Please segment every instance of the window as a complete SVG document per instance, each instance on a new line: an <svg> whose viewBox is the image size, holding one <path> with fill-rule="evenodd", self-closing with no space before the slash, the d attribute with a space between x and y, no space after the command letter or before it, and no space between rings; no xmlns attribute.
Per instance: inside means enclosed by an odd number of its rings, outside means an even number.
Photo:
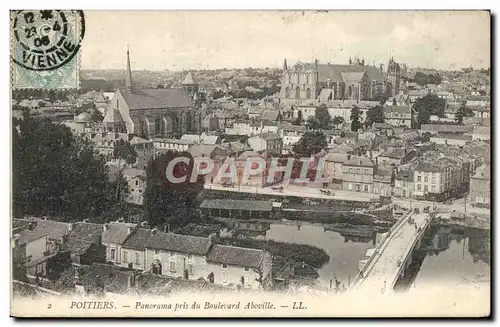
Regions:
<svg viewBox="0 0 500 327"><path fill-rule="evenodd" d="M227 269L227 264L222 264L222 269Z"/></svg>
<svg viewBox="0 0 500 327"><path fill-rule="evenodd" d="M368 168L365 168L364 171L366 174L369 173Z"/></svg>
<svg viewBox="0 0 500 327"><path fill-rule="evenodd" d="M431 187L431 191L434 192L435 192L435 187L433 184Z"/></svg>
<svg viewBox="0 0 500 327"><path fill-rule="evenodd" d="M227 281L227 274L226 272L222 272L221 275L221 279L222 283L226 283Z"/></svg>
<svg viewBox="0 0 500 327"><path fill-rule="evenodd" d="M417 184L417 190L420 191L421 191L421 184Z"/></svg>
<svg viewBox="0 0 500 327"><path fill-rule="evenodd" d="M155 255L159 255L160 251L159 250L155 250Z"/></svg>
<svg viewBox="0 0 500 327"><path fill-rule="evenodd" d="M193 275L194 273L194 265L192 263L188 263L190 264L187 264L187 268L188 272L189 275Z"/></svg>
<svg viewBox="0 0 500 327"><path fill-rule="evenodd" d="M428 182L428 176L425 176L424 178L424 182Z"/></svg>
<svg viewBox="0 0 500 327"><path fill-rule="evenodd" d="M176 268L175 261L170 261L169 264L169 268L170 272L176 272Z"/></svg>
<svg viewBox="0 0 500 327"><path fill-rule="evenodd" d="M244 267L244 271L247 272L249 271L249 267Z"/></svg>
<svg viewBox="0 0 500 327"><path fill-rule="evenodd" d="M421 182L421 176L417 176L417 181L420 182Z"/></svg>
<svg viewBox="0 0 500 327"><path fill-rule="evenodd" d="M433 174L431 179L433 184L435 184L436 179L435 174L434 176Z"/></svg>
<svg viewBox="0 0 500 327"><path fill-rule="evenodd" d="M352 185L350 182L348 185L348 190L352 190Z"/></svg>
<svg viewBox="0 0 500 327"><path fill-rule="evenodd" d="M116 99L116 108L119 108L119 99Z"/></svg>
<svg viewBox="0 0 500 327"><path fill-rule="evenodd" d="M140 264L140 258L139 253L135 253L135 264L138 265Z"/></svg>
<svg viewBox="0 0 500 327"><path fill-rule="evenodd" d="M127 251L124 251L123 254L123 260L126 264L128 262L127 253L128 255Z"/></svg>
<svg viewBox="0 0 500 327"><path fill-rule="evenodd" d="M356 173L360 173L360 169L358 167L356 170Z"/></svg>
<svg viewBox="0 0 500 327"><path fill-rule="evenodd" d="M367 191L368 193L369 189L368 185L364 185L364 188L363 188L366 193Z"/></svg>
<svg viewBox="0 0 500 327"><path fill-rule="evenodd" d="M349 172L352 173L353 171L353 169L351 168L349 168Z"/></svg>
<svg viewBox="0 0 500 327"><path fill-rule="evenodd" d="M139 185L139 181L137 179L135 182L136 187L137 186Z"/></svg>
<svg viewBox="0 0 500 327"><path fill-rule="evenodd" d="M115 249L111 249L110 253L111 259L111 260L115 260L116 258L116 251Z"/></svg>
<svg viewBox="0 0 500 327"><path fill-rule="evenodd" d="M424 185L424 192L428 192L428 185Z"/></svg>
<svg viewBox="0 0 500 327"><path fill-rule="evenodd" d="M187 258L191 260L192 258L192 254L188 254L187 257Z"/></svg>

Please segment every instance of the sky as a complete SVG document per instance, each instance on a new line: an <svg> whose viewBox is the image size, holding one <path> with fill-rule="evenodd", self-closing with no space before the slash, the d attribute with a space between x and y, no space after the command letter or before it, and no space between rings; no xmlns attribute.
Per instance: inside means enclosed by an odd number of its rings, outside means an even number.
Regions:
<svg viewBox="0 0 500 327"><path fill-rule="evenodd" d="M96 11L86 10L85 14L86 30L82 46L81 69L124 69L126 65L126 48L130 49L132 70L175 70L259 67L282 67L284 57L291 66L297 61L312 62L316 58L321 62L329 62L333 64L347 64L350 57L360 56L369 64L387 63L391 55L398 62L414 67L442 69L458 69L466 67L487 68L490 64L490 17L487 11L462 11L436 12L412 11L372 12L338 11L323 12L303 11Z"/></svg>

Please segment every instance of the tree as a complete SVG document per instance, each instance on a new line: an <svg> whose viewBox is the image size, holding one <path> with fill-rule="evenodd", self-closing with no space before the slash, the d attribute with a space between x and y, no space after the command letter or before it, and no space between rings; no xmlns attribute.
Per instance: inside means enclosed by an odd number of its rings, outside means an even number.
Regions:
<svg viewBox="0 0 500 327"><path fill-rule="evenodd" d="M318 130L327 130L331 129L332 125L332 120L330 115L327 109L326 105L322 104L316 108L315 115L314 117L310 117L307 122L307 125L309 129Z"/></svg>
<svg viewBox="0 0 500 327"><path fill-rule="evenodd" d="M297 117L296 120L291 124L299 126L302 124L302 112L300 109L297 114Z"/></svg>
<svg viewBox="0 0 500 327"><path fill-rule="evenodd" d="M116 142L115 145L113 153L114 158L119 159L123 159L125 160L127 164L134 164L136 161L137 157L137 153L133 146L128 142Z"/></svg>
<svg viewBox="0 0 500 327"><path fill-rule="evenodd" d="M293 150L297 155L304 156L310 156L319 152L327 146L326 136L323 133L315 131L309 131L304 134L298 142L294 146Z"/></svg>
<svg viewBox="0 0 500 327"><path fill-rule="evenodd" d="M104 118L100 111L96 109L95 111L94 109L91 116L93 121L96 122L102 122Z"/></svg>
<svg viewBox="0 0 500 327"><path fill-rule="evenodd" d="M382 105L377 105L377 106L370 108L367 112L366 125L368 126L372 126L374 122L375 123L383 123L384 121L384 109Z"/></svg>
<svg viewBox="0 0 500 327"><path fill-rule="evenodd" d="M199 176L195 182L190 181L194 165L194 160L188 152L176 153L178 152L169 151L161 155L150 161L147 168L147 180L143 206L145 217L151 226L167 226L170 230L182 227L197 221L198 217L196 213L196 197L203 188L203 176ZM189 164L183 163L179 163L174 166L173 173L173 177L179 178L186 175L186 180L181 183L174 183L172 179L167 177L166 170L170 162L177 157L184 157L189 160Z"/></svg>
<svg viewBox="0 0 500 327"><path fill-rule="evenodd" d="M359 108L356 106L354 106L351 111L350 117L351 123L351 131L358 131L362 126L361 122L360 121L361 112Z"/></svg>
<svg viewBox="0 0 500 327"><path fill-rule="evenodd" d="M472 109L468 108L466 105L462 104L457 111L457 112L455 115L455 122L460 125L464 124L463 123L463 118L466 117L474 117L474 113Z"/></svg>
<svg viewBox="0 0 500 327"><path fill-rule="evenodd" d="M344 123L344 118L340 116L335 116L332 120L332 124L336 126L337 129L338 127L338 126Z"/></svg>
<svg viewBox="0 0 500 327"><path fill-rule="evenodd" d="M95 153L90 141L74 137L69 128L61 124L55 124L48 120L33 120L26 112L19 126L20 134L14 133L13 138L13 207L14 215L21 216L27 215L42 216L48 216L54 219L64 221L79 220L89 218L93 221L96 216L105 213L111 202L110 195L112 191L108 182L107 167L103 157Z"/></svg>
<svg viewBox="0 0 500 327"><path fill-rule="evenodd" d="M437 115L440 117L445 117L444 111L446 104L446 100L442 99L437 96L433 94L429 94L425 96L416 100L413 108L417 113L417 128L420 128L421 124L425 124L429 123L431 115Z"/></svg>

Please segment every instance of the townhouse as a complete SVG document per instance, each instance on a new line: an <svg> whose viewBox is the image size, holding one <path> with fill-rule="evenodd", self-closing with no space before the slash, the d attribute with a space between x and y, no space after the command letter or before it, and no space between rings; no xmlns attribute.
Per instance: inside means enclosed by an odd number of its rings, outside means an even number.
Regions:
<svg viewBox="0 0 500 327"><path fill-rule="evenodd" d="M342 168L343 190L359 192L372 193L373 191L373 177L375 166L373 162L369 158L358 156L351 156L343 166Z"/></svg>
<svg viewBox="0 0 500 327"><path fill-rule="evenodd" d="M127 239L129 237L134 234L134 233L137 228L137 224L126 223L120 222L111 222L103 225L104 231L102 235L102 243L106 248L106 261L109 262L120 265L122 261L121 254L121 248L123 244Z"/></svg>

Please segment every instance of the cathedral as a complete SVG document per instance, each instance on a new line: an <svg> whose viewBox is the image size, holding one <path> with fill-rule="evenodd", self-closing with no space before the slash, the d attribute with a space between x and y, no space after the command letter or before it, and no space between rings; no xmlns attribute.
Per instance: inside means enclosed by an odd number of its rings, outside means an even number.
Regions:
<svg viewBox="0 0 500 327"><path fill-rule="evenodd" d="M359 101L372 99L379 94L383 94L387 92L389 86L385 78L380 70L373 66L365 66L364 61L357 59L355 63L350 60L349 65L339 65L327 63L320 63L316 59L314 63L305 63L297 62L294 66L289 68L285 58L283 68L283 72L282 85L280 93L280 100L286 104L292 104L312 102L316 101L323 102L330 100L355 100Z"/></svg>
<svg viewBox="0 0 500 327"><path fill-rule="evenodd" d="M391 57L388 63L387 70L385 74L390 85L390 89L389 96L395 96L401 93L404 88L404 84L403 77L407 72L407 68L405 64L398 63ZM381 67L381 71L383 71L383 67Z"/></svg>
<svg viewBox="0 0 500 327"><path fill-rule="evenodd" d="M190 71L180 88L137 89L133 85L129 51L127 49L127 57L126 88L116 90L107 108L103 123L104 127L107 131L122 132L139 136L149 139L158 138L178 138L184 134L199 134L201 118L196 84Z"/></svg>

